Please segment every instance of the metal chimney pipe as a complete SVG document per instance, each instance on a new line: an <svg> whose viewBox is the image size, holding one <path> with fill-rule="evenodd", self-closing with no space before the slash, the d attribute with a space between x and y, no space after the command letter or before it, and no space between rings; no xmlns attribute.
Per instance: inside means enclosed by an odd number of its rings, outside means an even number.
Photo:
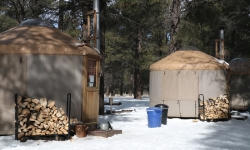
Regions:
<svg viewBox="0 0 250 150"><path fill-rule="evenodd" d="M97 24L96 29L96 47L100 52L100 21L99 6L99 0L93 0L93 7L96 12L96 19L97 17L96 24Z"/></svg>
<svg viewBox="0 0 250 150"><path fill-rule="evenodd" d="M224 27L220 27L220 39L224 39Z"/></svg>
<svg viewBox="0 0 250 150"><path fill-rule="evenodd" d="M220 50L219 55L220 53L220 59L223 60L224 60L224 27L220 27Z"/></svg>

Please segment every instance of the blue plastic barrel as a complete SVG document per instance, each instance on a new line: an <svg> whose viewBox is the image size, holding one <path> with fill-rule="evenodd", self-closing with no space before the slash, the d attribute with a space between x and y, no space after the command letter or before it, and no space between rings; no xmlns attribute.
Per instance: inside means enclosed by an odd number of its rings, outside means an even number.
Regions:
<svg viewBox="0 0 250 150"><path fill-rule="evenodd" d="M161 127L161 122L162 110L161 108L153 107L149 107L151 108L147 108L148 122L148 127L151 128Z"/></svg>

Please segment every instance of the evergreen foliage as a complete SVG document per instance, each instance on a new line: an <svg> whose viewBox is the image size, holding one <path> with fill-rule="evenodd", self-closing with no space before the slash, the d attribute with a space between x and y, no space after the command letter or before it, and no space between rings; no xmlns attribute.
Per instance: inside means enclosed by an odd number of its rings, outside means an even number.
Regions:
<svg viewBox="0 0 250 150"><path fill-rule="evenodd" d="M0 33L9 29L18 25L18 22L14 20L9 17L4 15L0 15Z"/></svg>
<svg viewBox="0 0 250 150"><path fill-rule="evenodd" d="M124 92L121 88L126 87L126 91L131 94L133 90L134 97L141 100L141 95L145 88L148 88L149 75L149 65L153 63L157 59L159 55L163 55L166 50L161 49L165 42L164 11L164 2L157 1L153 2L149 0L137 1L127 0L129 1L118 1L114 4L109 7L110 16L113 16L113 20L110 20L109 25L110 27L109 34L106 35L106 46L107 44L106 50L109 56L111 52L111 54L116 54L111 56L112 58L106 56L106 63L111 64L108 67L114 68L113 64L117 65L120 69L108 76L112 76L113 81L108 82L115 83L121 83L122 87L121 86L119 90ZM124 81L124 74L128 75L126 79L131 81L125 83L121 82L117 82L116 80ZM120 73L120 76L115 75ZM121 62L119 64L117 60ZM106 86L112 86L111 84ZM133 78L130 76L133 75ZM109 68L105 69L108 70Z"/></svg>
<svg viewBox="0 0 250 150"><path fill-rule="evenodd" d="M153 63L182 47L189 46L194 46L210 55L215 56L215 39L219 39L219 28L223 26L225 29L225 40L226 62L236 57L250 58L250 46L249 42L250 38L250 26L249 22L250 12L250 1L243 0L233 1L223 0L219 1L215 0L197 0L193 1L181 0L168 0L164 1L158 0L100 0L101 38L101 68L104 73L101 77L101 86L100 95L106 89L107 93L120 94L127 93L134 94L135 98L140 99L143 92L148 92L149 78L149 66ZM93 0L0 0L0 33L17 25L24 20L29 19L41 19L46 20L58 25L58 28L64 32L79 40L84 40L82 25L86 24L86 13L93 9Z"/></svg>

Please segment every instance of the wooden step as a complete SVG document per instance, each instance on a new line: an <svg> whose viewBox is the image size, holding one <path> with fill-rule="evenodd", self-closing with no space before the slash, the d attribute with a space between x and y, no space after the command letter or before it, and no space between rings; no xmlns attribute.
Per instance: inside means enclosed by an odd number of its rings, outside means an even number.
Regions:
<svg viewBox="0 0 250 150"><path fill-rule="evenodd" d="M92 130L94 131L89 131L88 134L91 135L95 136L99 136L107 138L112 136L116 134L122 134L122 130L106 130L108 131L102 130Z"/></svg>

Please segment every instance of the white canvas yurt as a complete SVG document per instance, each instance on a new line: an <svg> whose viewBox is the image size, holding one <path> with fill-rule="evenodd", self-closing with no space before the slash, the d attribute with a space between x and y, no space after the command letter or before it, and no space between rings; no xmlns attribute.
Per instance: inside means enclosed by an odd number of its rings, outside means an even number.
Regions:
<svg viewBox="0 0 250 150"><path fill-rule="evenodd" d="M169 106L168 113L168 117L174 117L193 118L198 117L198 94L204 94L204 100L211 98L217 97L221 95L227 94L227 72L228 66L225 62L220 62L215 58L200 51L188 50L181 50L175 52L168 56L151 65L150 68L150 106L152 107L158 104L164 104Z"/></svg>
<svg viewBox="0 0 250 150"><path fill-rule="evenodd" d="M231 110L245 111L248 110L248 106L250 106L250 61L246 59L242 58L235 58L229 62L230 70L230 75L231 73L230 80L230 88L229 92L230 98L230 106Z"/></svg>
<svg viewBox="0 0 250 150"><path fill-rule="evenodd" d="M82 43L57 29L37 21L36 19L22 24L0 34L0 128L0 135L14 133L15 111L15 94L21 96L25 96L33 98L46 98L49 100L54 100L57 107L63 109L66 113L67 93L71 93L71 117L83 122L98 122L98 117L99 103L98 98L99 80L99 68L100 56L98 51Z"/></svg>

